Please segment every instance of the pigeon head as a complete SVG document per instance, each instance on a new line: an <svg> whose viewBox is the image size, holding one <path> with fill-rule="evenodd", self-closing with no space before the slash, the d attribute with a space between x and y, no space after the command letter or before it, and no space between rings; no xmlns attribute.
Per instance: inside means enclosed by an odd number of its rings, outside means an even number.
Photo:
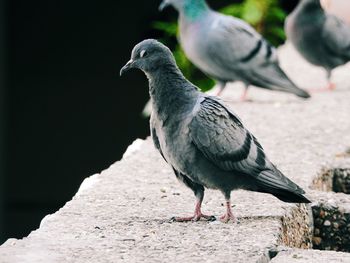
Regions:
<svg viewBox="0 0 350 263"><path fill-rule="evenodd" d="M321 4L320 0L301 0L301 3L305 6L311 9L312 8L321 8Z"/></svg>
<svg viewBox="0 0 350 263"><path fill-rule="evenodd" d="M121 69L120 74L121 76L125 72L133 68L139 69L147 73L151 73L163 68L171 67L173 68L177 68L175 60L169 48L162 44L156 40L152 39L148 39L141 42L134 47L132 51L131 58L123 68Z"/></svg>
<svg viewBox="0 0 350 263"><path fill-rule="evenodd" d="M169 6L173 6L179 13L184 14L187 18L194 19L200 17L203 13L209 9L208 5L207 5L205 0L163 0L159 7L160 12L161 11L165 9L165 8Z"/></svg>
<svg viewBox="0 0 350 263"><path fill-rule="evenodd" d="M184 4L187 0L163 0L160 5L159 7L159 11L163 11L166 8L170 6L173 6L176 10L180 11L183 8Z"/></svg>

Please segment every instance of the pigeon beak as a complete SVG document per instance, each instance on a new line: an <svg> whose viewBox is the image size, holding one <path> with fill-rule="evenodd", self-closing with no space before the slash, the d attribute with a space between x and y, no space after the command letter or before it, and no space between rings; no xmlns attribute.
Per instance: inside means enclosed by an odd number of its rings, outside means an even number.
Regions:
<svg viewBox="0 0 350 263"><path fill-rule="evenodd" d="M162 12L168 5L169 7L169 0L163 0L159 7L159 11Z"/></svg>
<svg viewBox="0 0 350 263"><path fill-rule="evenodd" d="M126 72L132 68L133 66L134 61L132 59L128 61L124 67L122 67L122 69L120 71L120 76L121 76Z"/></svg>

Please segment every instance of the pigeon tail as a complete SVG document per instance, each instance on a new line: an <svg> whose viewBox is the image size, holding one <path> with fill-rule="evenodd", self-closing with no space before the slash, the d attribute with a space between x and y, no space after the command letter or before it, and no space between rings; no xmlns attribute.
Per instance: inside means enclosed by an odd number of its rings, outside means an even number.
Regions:
<svg viewBox="0 0 350 263"><path fill-rule="evenodd" d="M266 74L268 75L258 74L259 77L263 82L257 84L262 87L269 88L273 90L291 93L299 97L304 98L306 99L311 97L309 93L306 91L298 87L286 74L279 66L280 65L274 65L267 69Z"/></svg>
<svg viewBox="0 0 350 263"><path fill-rule="evenodd" d="M312 202L303 195L299 193L293 192L286 190L281 189L281 190L275 193L270 193L282 201L290 203L310 203Z"/></svg>
<svg viewBox="0 0 350 263"><path fill-rule="evenodd" d="M274 170L268 170L260 173L255 182L257 186L257 191L259 192L268 193L273 195L279 199L285 202L294 203L312 203L304 196L305 192L303 189L286 177L274 166Z"/></svg>
<svg viewBox="0 0 350 263"><path fill-rule="evenodd" d="M304 90L303 90L299 88L297 88L296 90L295 88L295 93L293 93L299 97L307 99L311 97L309 93Z"/></svg>

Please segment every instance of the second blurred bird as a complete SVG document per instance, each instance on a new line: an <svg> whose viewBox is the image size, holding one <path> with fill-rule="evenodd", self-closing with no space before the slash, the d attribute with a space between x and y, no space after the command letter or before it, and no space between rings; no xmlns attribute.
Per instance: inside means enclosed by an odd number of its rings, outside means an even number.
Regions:
<svg viewBox="0 0 350 263"><path fill-rule="evenodd" d="M350 61L350 26L340 19L333 15L327 14L321 6L320 0L301 0L296 8L288 17L286 21L286 30L288 38L304 58L312 64L323 67L327 73L327 78L329 83L327 89L335 89L335 84L331 83L331 76L333 69Z"/></svg>
<svg viewBox="0 0 350 263"><path fill-rule="evenodd" d="M259 87L271 90L281 91L291 93L303 98L309 98L310 96L307 92L299 88L293 83L279 66L276 50L258 33L249 25L242 20L213 11L204 0L164 0L159 7L162 11L167 5L172 5L179 13L180 42L188 58L200 69L205 73L216 80L220 87L220 93L225 87L227 82L235 81L239 81L243 82L246 88L242 98L244 101L249 84Z"/></svg>

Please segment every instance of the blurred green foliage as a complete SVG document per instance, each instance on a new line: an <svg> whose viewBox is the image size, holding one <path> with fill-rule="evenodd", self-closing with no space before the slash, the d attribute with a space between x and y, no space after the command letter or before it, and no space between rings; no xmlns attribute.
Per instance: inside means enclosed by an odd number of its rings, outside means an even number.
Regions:
<svg viewBox="0 0 350 263"><path fill-rule="evenodd" d="M242 2L228 5L219 10L219 12L237 17L243 19L251 25L271 43L275 46L282 44L285 40L285 34L283 29L284 21L286 17L286 14L280 5L279 0L243 0ZM179 67L187 78L204 91L211 89L216 84L213 80L207 77L201 72L188 60L179 44L178 43L173 51L173 53ZM178 30L177 21L171 21L167 22L157 21L152 24L154 28L163 32L163 37L161 40L165 45L177 40Z"/></svg>

